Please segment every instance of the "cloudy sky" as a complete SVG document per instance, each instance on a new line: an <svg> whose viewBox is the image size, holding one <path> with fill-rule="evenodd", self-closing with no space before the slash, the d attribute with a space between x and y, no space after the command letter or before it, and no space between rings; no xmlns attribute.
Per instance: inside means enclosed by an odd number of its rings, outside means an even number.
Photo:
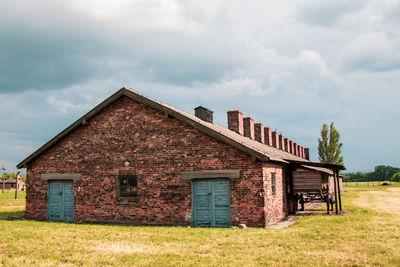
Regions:
<svg viewBox="0 0 400 267"><path fill-rule="evenodd" d="M126 86L152 98L191 113L194 107L203 105L213 110L215 123L226 127L226 110L239 108L245 115L272 127L303 146L310 147L312 160L318 160L317 145L321 125L333 121L341 134L345 164L349 171L367 171L379 164L400 165L400 100L400 0L341 0L255 1L147 0L71 0L67 1L45 0L2 0L0 12L0 164L10 171L16 171L15 165L101 101L120 88Z"/></svg>

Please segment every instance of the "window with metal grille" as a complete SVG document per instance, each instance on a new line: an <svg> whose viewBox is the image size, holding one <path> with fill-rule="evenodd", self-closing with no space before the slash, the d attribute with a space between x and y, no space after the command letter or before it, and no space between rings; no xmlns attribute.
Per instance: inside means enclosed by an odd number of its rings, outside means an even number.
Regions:
<svg viewBox="0 0 400 267"><path fill-rule="evenodd" d="M135 175L125 175L121 176L118 176L118 197L137 197L137 176Z"/></svg>
<svg viewBox="0 0 400 267"><path fill-rule="evenodd" d="M275 173L271 173L271 179L272 195L275 196L276 194L276 175Z"/></svg>

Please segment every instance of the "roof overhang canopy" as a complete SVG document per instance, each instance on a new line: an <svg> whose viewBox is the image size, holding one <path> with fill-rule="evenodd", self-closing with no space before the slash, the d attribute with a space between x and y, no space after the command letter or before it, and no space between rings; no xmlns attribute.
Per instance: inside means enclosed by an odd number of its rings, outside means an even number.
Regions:
<svg viewBox="0 0 400 267"><path fill-rule="evenodd" d="M317 162L298 161L294 160L287 160L291 163L296 165L309 166L313 167L324 168L329 169L335 171L341 170L345 170L346 169L345 166L338 164L323 163Z"/></svg>

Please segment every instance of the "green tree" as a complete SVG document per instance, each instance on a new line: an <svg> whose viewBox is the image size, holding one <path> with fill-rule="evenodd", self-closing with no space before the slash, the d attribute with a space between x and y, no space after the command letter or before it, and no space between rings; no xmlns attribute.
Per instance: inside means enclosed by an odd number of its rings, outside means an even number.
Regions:
<svg viewBox="0 0 400 267"><path fill-rule="evenodd" d="M4 172L2 176L0 176L0 180L4 179L8 180L6 179L15 179L16 173L10 173ZM20 173L19 175L23 181L26 181L26 175Z"/></svg>
<svg viewBox="0 0 400 267"><path fill-rule="evenodd" d="M331 122L330 127L326 124L322 124L321 135L321 139L318 139L318 147L319 159L321 163L339 164L343 165L343 158L341 155L341 149L343 144L340 141L340 134L334 126L334 122Z"/></svg>
<svg viewBox="0 0 400 267"><path fill-rule="evenodd" d="M394 174L392 178L391 177L391 181L396 182L400 182L400 172L399 172L395 174Z"/></svg>

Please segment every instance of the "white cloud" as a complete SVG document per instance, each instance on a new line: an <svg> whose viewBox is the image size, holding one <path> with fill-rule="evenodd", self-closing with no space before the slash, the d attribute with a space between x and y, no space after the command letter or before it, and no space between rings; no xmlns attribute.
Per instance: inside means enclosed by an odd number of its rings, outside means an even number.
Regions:
<svg viewBox="0 0 400 267"><path fill-rule="evenodd" d="M371 32L359 36L345 44L345 45L339 56L339 66L348 71L356 71L360 70L373 71L388 71L400 68L400 36L391 38L385 32Z"/></svg>
<svg viewBox="0 0 400 267"><path fill-rule="evenodd" d="M104 0L74 0L69 3L78 11L95 18L115 23L122 27L137 31L164 30L188 34L198 34L204 29L202 25L196 21L185 16L183 8L181 4L174 0L116 0L112 1Z"/></svg>
<svg viewBox="0 0 400 267"><path fill-rule="evenodd" d="M46 98L47 103L48 103L53 106L55 106L58 112L66 114L71 110L85 110L89 108L91 106L87 103L83 104L75 104L71 102L72 101L58 99L56 96L53 95Z"/></svg>

